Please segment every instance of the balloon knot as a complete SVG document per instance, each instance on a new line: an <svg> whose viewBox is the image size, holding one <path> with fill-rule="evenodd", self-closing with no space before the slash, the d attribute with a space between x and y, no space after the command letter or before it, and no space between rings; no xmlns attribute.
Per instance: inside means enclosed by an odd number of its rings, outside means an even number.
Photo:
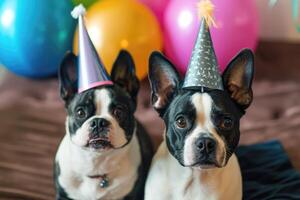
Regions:
<svg viewBox="0 0 300 200"><path fill-rule="evenodd" d="M76 19L80 16L84 15L86 12L86 11L85 7L81 4L80 4L74 8L71 13L71 14L74 19Z"/></svg>
<svg viewBox="0 0 300 200"><path fill-rule="evenodd" d="M210 0L202 0L197 4L198 10L198 14L201 19L202 16L205 20L209 28L212 24L215 28L216 26L216 24L213 15L214 10L215 6L213 4Z"/></svg>

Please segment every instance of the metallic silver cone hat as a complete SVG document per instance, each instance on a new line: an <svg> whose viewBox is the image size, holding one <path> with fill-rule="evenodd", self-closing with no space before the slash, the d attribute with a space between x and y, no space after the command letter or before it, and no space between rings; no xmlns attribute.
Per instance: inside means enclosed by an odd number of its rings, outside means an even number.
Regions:
<svg viewBox="0 0 300 200"><path fill-rule="evenodd" d="M92 88L104 85L112 85L113 83L110 78L103 64L100 59L94 46L88 34L85 24L84 20L85 8L80 4L74 8L71 14L75 19L79 18L79 30L78 34L79 54L78 52L79 60L79 68L78 73L79 78L78 87L78 93L85 91Z"/></svg>
<svg viewBox="0 0 300 200"><path fill-rule="evenodd" d="M188 68L182 88L207 88L212 89L223 90L223 84L221 76L219 71L217 59L216 55L214 50L209 28L209 24L207 21L207 17L203 17L202 20L197 38L192 54Z"/></svg>

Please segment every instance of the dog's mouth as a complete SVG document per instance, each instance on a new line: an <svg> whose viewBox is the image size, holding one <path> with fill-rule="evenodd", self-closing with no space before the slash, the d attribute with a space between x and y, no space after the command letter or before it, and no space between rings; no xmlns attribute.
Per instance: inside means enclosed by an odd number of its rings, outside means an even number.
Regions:
<svg viewBox="0 0 300 200"><path fill-rule="evenodd" d="M197 163L193 165L192 164L192 168L199 169L208 169L219 168L219 166L214 163Z"/></svg>
<svg viewBox="0 0 300 200"><path fill-rule="evenodd" d="M91 148L96 149L108 149L112 148L112 145L109 139L105 137L96 137L98 138L93 138L89 140L89 143L88 143Z"/></svg>
<svg viewBox="0 0 300 200"><path fill-rule="evenodd" d="M197 161L192 164L188 165L185 165L185 167L191 167L197 169L207 169L218 168L223 167L219 165L216 160L212 159L206 159L208 160L203 160Z"/></svg>

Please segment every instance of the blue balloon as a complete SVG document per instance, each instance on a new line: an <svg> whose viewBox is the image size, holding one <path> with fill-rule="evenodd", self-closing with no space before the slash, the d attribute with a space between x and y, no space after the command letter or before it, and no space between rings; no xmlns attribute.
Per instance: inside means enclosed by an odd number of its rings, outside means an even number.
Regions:
<svg viewBox="0 0 300 200"><path fill-rule="evenodd" d="M40 78L50 76L57 73L58 67L66 51L72 49L73 34L74 34L76 21L71 17L70 13L72 9L72 4L70 0L0 0L0 63L7 67L7 69L19 75L36 78Z"/></svg>

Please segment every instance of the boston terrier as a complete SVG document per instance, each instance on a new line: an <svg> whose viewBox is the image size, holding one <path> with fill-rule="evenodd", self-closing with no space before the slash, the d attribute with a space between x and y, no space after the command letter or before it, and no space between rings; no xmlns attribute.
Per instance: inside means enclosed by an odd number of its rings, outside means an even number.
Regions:
<svg viewBox="0 0 300 200"><path fill-rule="evenodd" d="M252 52L246 49L242 51L230 62L221 79L224 90L213 90L206 88L202 88L201 90L183 89L181 80L173 64L158 52L153 52L149 59L149 79L151 84L152 92L151 100L153 106L165 123L164 139L153 159L146 183L145 194L145 200L213 200L217 199L232 200L242 200L242 179L238 161L234 153L239 141L240 134L239 127L239 121L252 101L252 90L251 88L254 68L253 67L254 60Z"/></svg>
<svg viewBox="0 0 300 200"><path fill-rule="evenodd" d="M134 64L132 58L128 52L122 50L118 56L113 66L111 76L111 80L115 84L93 88L78 94L78 77L76 68L78 59L74 54L68 53L63 60L59 70L60 91L61 97L64 100L67 113L66 123L66 133L59 146L55 159L55 164L54 175L57 195L55 199L79 199L77 200L120 199L141 200L144 196L144 188L147 172L150 166L152 155L152 146L149 138L142 127L133 116L137 105L137 95L139 88L139 82L135 74Z"/></svg>

